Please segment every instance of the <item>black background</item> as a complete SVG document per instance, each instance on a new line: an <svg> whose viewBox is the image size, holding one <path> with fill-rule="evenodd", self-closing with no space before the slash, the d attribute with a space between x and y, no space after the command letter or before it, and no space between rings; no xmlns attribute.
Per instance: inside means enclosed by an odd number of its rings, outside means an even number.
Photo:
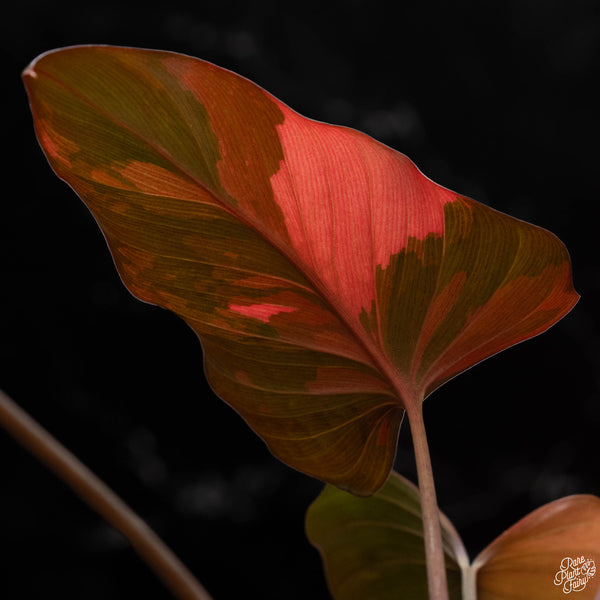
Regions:
<svg viewBox="0 0 600 600"><path fill-rule="evenodd" d="M382 3L353 0L326 2L118 2L67 3L24 0L2 10L3 181L0 218L0 386L114 488L166 540L217 599L244 598L328 598L318 556L303 534L304 511L323 486L279 463L231 409L211 394L203 380L201 348L192 331L174 315L133 299L120 282L100 232L82 203L51 172L36 142L19 72L39 53L60 46L83 43L107 43L179 51L212 61L250 78L306 116L359 128L410 156L428 176L443 185L555 232L571 250L576 288L583 298L571 314L547 333L488 360L444 386L426 402L426 418L440 505L460 532L472 557L513 522L541 504L570 493L600 493L599 321L598 204L600 19L599 3L591 0L526 0ZM166 599L170 596L125 542L4 432L0 433L0 598ZM397 468L415 479L408 427L401 431Z"/></svg>

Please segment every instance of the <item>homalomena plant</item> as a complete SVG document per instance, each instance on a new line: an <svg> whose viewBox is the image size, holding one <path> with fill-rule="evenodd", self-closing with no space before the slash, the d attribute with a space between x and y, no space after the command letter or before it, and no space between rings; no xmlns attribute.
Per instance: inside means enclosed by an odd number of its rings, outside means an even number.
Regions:
<svg viewBox="0 0 600 600"><path fill-rule="evenodd" d="M233 407L281 460L298 470L360 496L371 496L384 485L392 468L400 424L406 411L412 432L417 463L430 599L448 598L438 510L422 414L422 400L447 380L493 354L544 331L572 308L578 297L572 287L569 257L562 243L551 233L503 214L431 182L405 156L356 131L306 119L248 80L204 61L169 52L102 46L83 46L57 50L40 56L23 72L39 141L54 171L84 200L103 232L124 284L139 298L175 311L194 329L203 344L206 377L217 394Z"/></svg>
<svg viewBox="0 0 600 600"><path fill-rule="evenodd" d="M596 576L596 566L600 561L600 498L590 495L574 495L556 500L537 509L512 526L486 548L470 563L461 539L450 521L440 512L449 594L450 600L547 600L575 592L580 600L600 600L600 582ZM309 539L321 553L330 589L335 600L393 600L400 597L415 600L428 600L425 572L426 564L422 542L423 534L419 493L415 486L393 471L384 487L368 499L361 499L328 485L307 511L306 528Z"/></svg>

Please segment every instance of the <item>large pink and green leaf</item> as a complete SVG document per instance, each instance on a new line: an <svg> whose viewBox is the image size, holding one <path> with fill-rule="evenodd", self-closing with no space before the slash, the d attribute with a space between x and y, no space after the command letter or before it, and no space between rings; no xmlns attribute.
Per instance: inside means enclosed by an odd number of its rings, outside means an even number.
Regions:
<svg viewBox="0 0 600 600"><path fill-rule="evenodd" d="M53 168L84 200L102 229L122 279L135 296L177 312L196 332L204 345L206 377L218 395L235 408L281 460L302 471L360 494L371 494L385 482L394 459L397 435L403 413L448 379L489 356L541 332L565 315L576 302L567 251L553 234L493 210L431 182L405 156L356 131L306 119L246 79L208 63L175 53L88 45L42 54L24 73L38 138Z"/></svg>
<svg viewBox="0 0 600 600"><path fill-rule="evenodd" d="M460 537L448 519L440 512L450 600L559 600L572 592L580 600L600 600L600 509L600 498L589 495L572 495L544 505L517 522L494 541L470 564ZM414 485L393 471L388 482L371 498L359 498L328 485L308 509L305 528L309 539L321 554L330 591L334 600L391 600L397 598L424 600L429 598L427 584L419 492Z"/></svg>

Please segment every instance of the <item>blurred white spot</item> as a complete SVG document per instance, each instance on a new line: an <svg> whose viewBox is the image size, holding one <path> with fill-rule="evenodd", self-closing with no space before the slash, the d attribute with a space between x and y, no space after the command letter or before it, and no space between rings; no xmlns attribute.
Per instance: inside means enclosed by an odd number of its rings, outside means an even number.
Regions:
<svg viewBox="0 0 600 600"><path fill-rule="evenodd" d="M177 507L183 514L200 516L209 519L221 518L237 522L244 522L255 518L259 512L262 498L271 495L281 480L277 471L268 466L256 465L244 465L239 468L229 480L219 475L206 475L182 488L177 497Z"/></svg>
<svg viewBox="0 0 600 600"><path fill-rule="evenodd" d="M133 467L138 478L145 484L149 486L156 486L164 483L168 475L166 466L164 462L157 453L157 448L156 439L153 433L145 428L141 427L134 430L130 435L128 439L128 446L133 462Z"/></svg>
<svg viewBox="0 0 600 600"><path fill-rule="evenodd" d="M384 139L397 137L403 139L419 137L422 133L422 125L418 114L415 108L411 105L407 103L402 103L391 109L372 111L363 121L361 128L377 139Z"/></svg>
<svg viewBox="0 0 600 600"><path fill-rule="evenodd" d="M228 33L226 40L226 46L230 54L237 59L248 59L258 55L258 48L253 36L248 31L239 31L237 32Z"/></svg>
<svg viewBox="0 0 600 600"><path fill-rule="evenodd" d="M183 488L180 493L177 500L178 508L184 513L191 515L199 515L210 519L223 516L223 514L229 512L228 497L226 486L226 482L221 478L208 476L189 485Z"/></svg>

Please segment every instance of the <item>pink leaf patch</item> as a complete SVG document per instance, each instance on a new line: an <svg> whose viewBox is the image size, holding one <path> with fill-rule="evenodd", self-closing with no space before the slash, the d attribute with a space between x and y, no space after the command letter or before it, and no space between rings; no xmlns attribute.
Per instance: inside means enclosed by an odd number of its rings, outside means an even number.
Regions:
<svg viewBox="0 0 600 600"><path fill-rule="evenodd" d="M570 310L578 298L572 286L569 256L561 242L549 232L500 213L432 182L404 155L355 130L306 119L248 80L207 62L174 53L107 46L80 46L44 53L24 73L38 138L55 172L80 195L100 225L124 283L138 298L173 310L193 328L203 344L206 375L215 392L244 418L278 458L301 471L362 495L371 494L385 483L395 458L398 431L405 411L417 410L425 397L447 380L493 354L544 331Z"/></svg>
<svg viewBox="0 0 600 600"><path fill-rule="evenodd" d="M280 313L290 313L299 310L295 307L290 307L272 304L255 304L247 306L237 305L230 304L229 308L233 311L248 317L250 317L261 320L264 323L268 323L271 317Z"/></svg>

